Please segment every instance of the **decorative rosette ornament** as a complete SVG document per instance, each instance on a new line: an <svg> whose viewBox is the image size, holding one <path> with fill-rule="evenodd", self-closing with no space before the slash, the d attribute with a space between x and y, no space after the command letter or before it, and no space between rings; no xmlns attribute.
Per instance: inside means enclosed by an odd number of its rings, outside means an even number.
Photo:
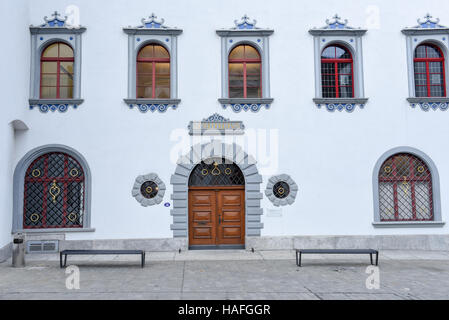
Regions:
<svg viewBox="0 0 449 320"><path fill-rule="evenodd" d="M296 198L298 190L298 186L289 175L285 174L274 176L269 179L265 192L265 194L272 203L276 206L284 206L293 204Z"/></svg>
<svg viewBox="0 0 449 320"><path fill-rule="evenodd" d="M141 205L145 207L160 204L163 200L166 188L164 182L155 173L151 173L146 175L141 175L136 178L132 191L132 195Z"/></svg>

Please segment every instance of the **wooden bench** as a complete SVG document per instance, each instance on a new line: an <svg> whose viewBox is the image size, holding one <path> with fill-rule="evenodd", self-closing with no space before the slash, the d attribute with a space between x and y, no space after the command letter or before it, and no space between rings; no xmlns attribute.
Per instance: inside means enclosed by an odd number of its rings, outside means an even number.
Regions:
<svg viewBox="0 0 449 320"><path fill-rule="evenodd" d="M378 251L373 249L296 249L296 262L297 266L301 266L301 258L302 254L369 254L370 256L371 265L373 265L373 254L377 255L376 256L375 264L377 267L378 263Z"/></svg>
<svg viewBox="0 0 449 320"><path fill-rule="evenodd" d="M67 262L67 255L112 255L110 254L117 255L141 255L141 267L143 268L145 264L145 251L141 250L64 250L60 252L60 267L62 268L66 266ZM64 265L63 262L63 255L64 257Z"/></svg>

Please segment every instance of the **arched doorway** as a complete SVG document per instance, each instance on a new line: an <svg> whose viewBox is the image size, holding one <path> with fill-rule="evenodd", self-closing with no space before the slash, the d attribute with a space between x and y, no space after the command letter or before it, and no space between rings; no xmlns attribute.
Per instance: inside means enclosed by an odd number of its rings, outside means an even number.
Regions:
<svg viewBox="0 0 449 320"><path fill-rule="evenodd" d="M234 163L223 158L211 158L200 162L194 167L190 175L188 184L189 188L189 216L188 220L189 230L189 247L193 249L198 248L244 248L245 242L245 179L243 174L239 167Z"/></svg>

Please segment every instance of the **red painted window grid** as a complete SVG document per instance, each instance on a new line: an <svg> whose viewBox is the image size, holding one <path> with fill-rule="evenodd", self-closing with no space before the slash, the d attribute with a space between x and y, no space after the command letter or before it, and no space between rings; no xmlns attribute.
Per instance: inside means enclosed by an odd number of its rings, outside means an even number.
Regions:
<svg viewBox="0 0 449 320"><path fill-rule="evenodd" d="M239 63L243 64L243 98L247 98L247 88L259 88L259 98L261 97L262 89L262 65L259 51L255 48L251 46L258 54L258 58L256 59L246 58L246 46L250 45L240 45L233 48L231 52L238 47L243 46L244 52L244 59L233 59L229 58L228 61L229 64L235 64ZM247 75L259 75L259 80L260 86L247 86ZM247 65L252 63L260 63L259 73L249 74L247 71ZM230 77L228 74L228 87L230 92L230 88L242 88L239 86L231 86L230 81Z"/></svg>
<svg viewBox="0 0 449 320"><path fill-rule="evenodd" d="M148 44L150 45L144 46L140 49L138 54L137 57L137 64L142 63L151 63L152 65L152 73L151 71L152 79L152 94L151 98L154 99L156 98L156 63L170 63L170 57L166 58L158 58L154 57L154 47L157 46L163 48L167 53L169 55L168 51L164 48L162 46L153 44ZM147 57L143 57L142 58L141 53L147 46L152 46L153 48L153 57L151 58ZM139 73L138 70L139 69L136 65L136 95L138 98L138 88L141 87L148 87L144 85L139 85L139 75L144 75L149 73ZM170 76L170 74L167 75ZM170 91L170 86L169 89Z"/></svg>
<svg viewBox="0 0 449 320"><path fill-rule="evenodd" d="M84 172L81 170L79 177L70 177L68 171L68 155L63 153L58 153L64 155L64 177L48 177L48 159L50 155L55 153L48 153L39 157L33 161L26 171L24 189L24 221L23 228L26 229L59 228L64 228L68 227L73 228L83 228L82 224L71 224L67 227L67 202L68 184L72 182L84 182ZM42 224L38 226L29 226L25 225L26 213L27 189L27 182L39 182L44 184L42 197L43 201L42 212ZM63 202L63 223L60 225L47 225L46 223L47 205L49 186L54 181L64 184ZM44 172L42 177L33 177L31 173L35 164L42 159L44 157ZM77 163L80 169L82 168L79 162L72 158L71 159ZM84 191L83 193L83 209L85 206Z"/></svg>
<svg viewBox="0 0 449 320"><path fill-rule="evenodd" d="M442 62L442 72L443 82L442 84L444 95L442 96L446 97L446 86L445 67L445 63L444 56L441 50L438 46L430 44L423 44L419 46L415 50L417 50L420 46L424 46L426 50L426 58L419 58L415 57L413 62L422 62L426 64L426 72L424 73L415 72L415 85L419 87L426 87L427 91L427 97L431 97L431 86L439 87L442 85L432 85L430 82L430 74L442 74L440 73L434 73L430 72L430 68L429 64L432 62ZM420 85L416 84L416 75L425 73L426 77L426 85ZM435 49L439 52L440 56L439 58L434 58L428 57L428 47L431 47Z"/></svg>
<svg viewBox="0 0 449 320"><path fill-rule="evenodd" d="M336 93L336 98L340 98L340 87L350 87L352 92L351 97L354 97L354 88L353 65L353 60L351 52L347 49L345 47L336 45L332 45L331 47L335 47L335 51L339 47L349 54L351 58L347 59L341 58L321 58L321 64L328 63L334 64L335 74L329 73L322 73L322 77L326 75L335 77L335 85L333 86L326 85L322 85L323 87L334 88ZM351 73L339 73L338 63L351 63ZM351 86L345 85L339 85L339 75L351 75ZM327 48L327 46L323 51ZM337 54L334 55L337 56Z"/></svg>
<svg viewBox="0 0 449 320"><path fill-rule="evenodd" d="M41 56L40 77L40 95L42 98L42 88L49 87L56 87L56 97L53 98L59 99L60 97L60 88L63 87L74 87L70 85L61 86L60 84L61 66L60 67L61 62L74 62L74 57L60 57L60 45L66 45L72 49L73 50L70 46L64 43L60 42L58 42L58 56L56 57L44 57L44 55L45 51L52 45L56 43L52 43L47 46L42 52ZM43 86L42 83L43 68L42 67L44 62L56 62L57 64L56 74L57 78L56 82L56 86L52 86L48 85ZM47 74L55 74L53 73L44 73Z"/></svg>
<svg viewBox="0 0 449 320"><path fill-rule="evenodd" d="M423 162L423 161L412 155L408 154L396 154L385 161L381 168L381 171L385 167L388 162L391 161L392 177L386 177L382 176L382 171L379 174L379 183L393 183L394 207L394 219L382 219L382 221L433 221L433 201L432 180L430 170ZM404 219L399 217L399 209L398 188L404 180L404 177L411 187L412 213L413 217L409 219ZM416 196L415 187L416 182L426 182L428 187L428 191L430 211L429 218L427 219L418 219L417 216ZM406 176L398 174L397 169L397 163L396 159L403 156L408 157L408 170L409 174ZM420 176L415 175L415 165L417 161L425 170L424 175Z"/></svg>

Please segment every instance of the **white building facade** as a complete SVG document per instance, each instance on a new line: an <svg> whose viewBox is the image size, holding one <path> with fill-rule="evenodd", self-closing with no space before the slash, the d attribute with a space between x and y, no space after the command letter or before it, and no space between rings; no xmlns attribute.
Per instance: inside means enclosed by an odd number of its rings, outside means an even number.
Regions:
<svg viewBox="0 0 449 320"><path fill-rule="evenodd" d="M169 250L207 248L284 249L298 247L359 247L442 250L449 248L447 219L449 182L449 152L445 138L449 136L447 121L449 29L449 3L442 1L371 1L369 5L352 0L336 2L326 0L309 6L292 1L262 4L256 1L209 2L172 0L150 4L146 1L20 1L0 3L3 26L0 75L2 91L0 179L0 259L8 258L14 233L25 233L29 249L39 251L46 240L58 244L49 251L66 248L142 248L148 250Z"/></svg>

